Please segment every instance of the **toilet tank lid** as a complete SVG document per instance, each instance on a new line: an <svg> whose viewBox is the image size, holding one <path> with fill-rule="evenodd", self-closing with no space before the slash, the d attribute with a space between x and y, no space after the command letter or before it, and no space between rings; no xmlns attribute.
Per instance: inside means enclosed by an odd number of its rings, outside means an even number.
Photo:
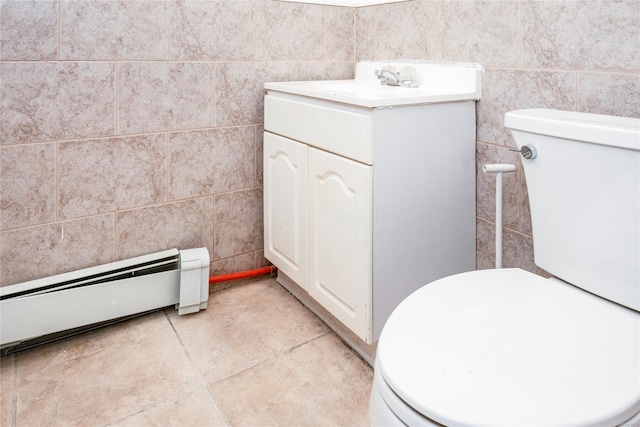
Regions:
<svg viewBox="0 0 640 427"><path fill-rule="evenodd" d="M636 118L613 116L598 114L540 108L538 109L527 109L511 111L505 114L505 127L510 129L551 136L631 149L640 151L640 119Z"/></svg>

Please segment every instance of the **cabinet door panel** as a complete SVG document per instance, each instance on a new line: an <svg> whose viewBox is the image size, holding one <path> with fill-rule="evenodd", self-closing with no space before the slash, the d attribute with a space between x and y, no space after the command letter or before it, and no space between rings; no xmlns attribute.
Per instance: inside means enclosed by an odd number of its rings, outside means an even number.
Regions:
<svg viewBox="0 0 640 427"><path fill-rule="evenodd" d="M303 288L307 288L307 241L306 236L307 230L306 197L307 167L307 145L266 132L264 138L264 222L265 238L264 247L265 257Z"/></svg>
<svg viewBox="0 0 640 427"><path fill-rule="evenodd" d="M309 148L309 171L308 192L309 214L309 274L308 293L362 339L370 343L371 295L371 244L372 238L371 167L323 151Z"/></svg>

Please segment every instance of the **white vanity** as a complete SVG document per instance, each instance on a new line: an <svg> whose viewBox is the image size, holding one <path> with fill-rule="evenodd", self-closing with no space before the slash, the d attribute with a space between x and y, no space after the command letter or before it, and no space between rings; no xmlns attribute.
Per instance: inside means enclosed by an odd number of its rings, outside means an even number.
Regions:
<svg viewBox="0 0 640 427"><path fill-rule="evenodd" d="M475 269L475 101L480 98L480 66L472 64L394 63L388 62L358 62L355 80L269 83L265 84L264 195L265 257L278 267L278 280L329 324L366 359L373 360L367 346L376 341L386 320L396 306L413 291L432 281L452 274ZM389 65L410 73L420 87L400 87L381 85L373 71Z"/></svg>

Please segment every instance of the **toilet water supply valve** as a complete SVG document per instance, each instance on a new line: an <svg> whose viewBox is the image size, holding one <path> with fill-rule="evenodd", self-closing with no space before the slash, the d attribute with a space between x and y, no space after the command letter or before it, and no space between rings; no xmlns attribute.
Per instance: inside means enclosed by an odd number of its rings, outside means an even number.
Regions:
<svg viewBox="0 0 640 427"><path fill-rule="evenodd" d="M523 145L520 149L516 149L512 148L508 149L511 151L515 151L520 153L524 159L531 160L536 158L537 156L537 152L534 146L528 145Z"/></svg>
<svg viewBox="0 0 640 427"><path fill-rule="evenodd" d="M502 268L502 174L505 173L514 172L516 169L515 165L511 164L487 164L483 166L483 171L486 173L492 173L496 174L496 207L495 222L496 230L495 235L496 269Z"/></svg>

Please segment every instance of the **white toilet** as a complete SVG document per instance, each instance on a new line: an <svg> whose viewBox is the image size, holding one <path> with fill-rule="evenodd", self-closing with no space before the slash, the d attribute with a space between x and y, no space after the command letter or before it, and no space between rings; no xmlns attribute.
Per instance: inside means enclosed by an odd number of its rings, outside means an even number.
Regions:
<svg viewBox="0 0 640 427"><path fill-rule="evenodd" d="M481 270L448 277L424 286L405 299L390 316L379 339L370 404L370 423L374 426L407 425L482 426L640 426L640 119L541 109L512 111L506 114L505 126L510 129L519 148L532 149L533 158L522 160L529 193L536 264L557 277L547 279L519 269Z"/></svg>

